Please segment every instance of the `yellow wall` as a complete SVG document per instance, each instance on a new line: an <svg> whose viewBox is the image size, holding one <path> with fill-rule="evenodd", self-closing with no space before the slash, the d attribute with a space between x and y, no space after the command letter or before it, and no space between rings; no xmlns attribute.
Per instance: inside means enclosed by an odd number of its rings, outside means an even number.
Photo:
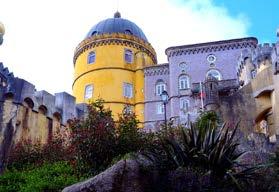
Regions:
<svg viewBox="0 0 279 192"><path fill-rule="evenodd" d="M122 113L125 105L127 104L131 105L140 122L144 122L144 113L143 115L144 107L144 77L143 68L154 64L154 62L150 56L146 52L134 47L129 44L124 45L120 44L107 44L93 47L86 50L76 57L73 90L73 94L76 98L77 103L80 103L93 101L99 98L105 100L105 106L111 109L115 120L118 120L118 114ZM133 97L129 99L123 96L123 82L129 83L133 85ZM86 100L84 99L85 89L85 85L93 85L93 98ZM124 58L125 50L126 49L133 51L133 63L126 63ZM90 64L87 63L87 59L88 55L91 51L95 51L96 58L94 63ZM133 43L139 43L135 38ZM150 49L147 44L146 49Z"/></svg>

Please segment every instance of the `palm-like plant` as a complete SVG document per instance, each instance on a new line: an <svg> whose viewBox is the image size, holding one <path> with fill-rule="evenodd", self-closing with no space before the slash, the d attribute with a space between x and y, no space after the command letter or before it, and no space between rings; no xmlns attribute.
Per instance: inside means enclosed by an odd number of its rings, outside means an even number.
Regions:
<svg viewBox="0 0 279 192"><path fill-rule="evenodd" d="M209 123L204 127L193 124L188 128L180 127L180 132L174 136L173 132L170 134L164 134L164 136L159 136L160 145L155 148L147 150L148 151L143 154L156 164L168 169L187 168L193 168L198 171L204 173L209 173L213 185L214 187L217 180L228 181L221 184L232 184L239 189L242 183L254 178L256 167L243 167L238 162L238 158L245 152L240 152L237 148L239 144L237 139L235 137L237 130L238 124L233 128L231 129L224 124L220 127L216 127L213 123Z"/></svg>
<svg viewBox="0 0 279 192"><path fill-rule="evenodd" d="M224 124L219 131L214 127L195 127L193 124L189 129L181 128L181 139L166 138L161 140L164 150L165 150L169 160L173 162L177 167L181 167L192 166L204 169L205 170L209 170L212 172L212 176L217 177L223 177L227 171L233 168L237 160L243 153L236 151L238 145L237 141L233 139L235 135L237 128L236 126L231 133L227 127L226 129Z"/></svg>

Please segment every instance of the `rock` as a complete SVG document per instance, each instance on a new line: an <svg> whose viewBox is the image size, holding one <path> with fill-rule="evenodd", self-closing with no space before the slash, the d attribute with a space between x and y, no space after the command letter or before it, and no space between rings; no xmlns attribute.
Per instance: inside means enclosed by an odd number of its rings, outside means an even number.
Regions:
<svg viewBox="0 0 279 192"><path fill-rule="evenodd" d="M117 163L108 169L92 178L65 188L62 192L80 192L78 191L87 192L111 192L115 191L134 192L141 192L143 191L142 187L140 183L142 178L140 178L139 169L139 163L135 160L122 160Z"/></svg>

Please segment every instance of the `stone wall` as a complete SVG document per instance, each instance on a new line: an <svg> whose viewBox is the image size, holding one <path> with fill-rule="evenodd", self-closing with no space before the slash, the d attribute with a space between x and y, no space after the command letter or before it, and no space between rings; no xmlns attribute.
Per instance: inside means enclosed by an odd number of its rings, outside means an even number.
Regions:
<svg viewBox="0 0 279 192"><path fill-rule="evenodd" d="M35 86L29 82L19 78L14 77L12 73L0 63L0 138L0 174L3 170L5 161L12 146L18 142L24 140L29 140L34 143L37 142L44 144L56 133L68 134L66 133L67 127L70 120L76 117L82 117L86 112L86 104L75 105L75 98L66 92L57 93L53 95L45 91L36 91Z"/></svg>

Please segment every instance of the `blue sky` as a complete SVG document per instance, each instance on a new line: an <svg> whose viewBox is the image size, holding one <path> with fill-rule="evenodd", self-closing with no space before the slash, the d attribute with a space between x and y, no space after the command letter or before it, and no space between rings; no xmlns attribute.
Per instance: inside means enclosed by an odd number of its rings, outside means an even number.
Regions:
<svg viewBox="0 0 279 192"><path fill-rule="evenodd" d="M248 35L252 36L257 37L260 43L264 43L267 42L272 43L276 42L276 29L279 28L279 0L214 0L214 2L217 6L221 6L226 7L230 15L234 16L239 15L244 15L248 20L250 24L248 28Z"/></svg>
<svg viewBox="0 0 279 192"><path fill-rule="evenodd" d="M253 36L258 38L260 43L267 42L276 43L276 29L279 25L279 15L277 10L279 6L279 0L156 0L144 0L138 1L130 0L84 0L80 1L74 0L27 0L21 1L15 0L1 1L0 21L7 27L3 45L0 48L0 61L17 76L35 84L38 91L44 89L51 93L63 91L71 93L74 69L73 64L73 57L76 46L80 43L92 26L102 20L113 16L117 8L117 1L120 3L118 7L123 17L137 24L143 31L157 53L158 63L168 62L165 53L165 49L171 46L175 46L198 43L215 41Z"/></svg>

